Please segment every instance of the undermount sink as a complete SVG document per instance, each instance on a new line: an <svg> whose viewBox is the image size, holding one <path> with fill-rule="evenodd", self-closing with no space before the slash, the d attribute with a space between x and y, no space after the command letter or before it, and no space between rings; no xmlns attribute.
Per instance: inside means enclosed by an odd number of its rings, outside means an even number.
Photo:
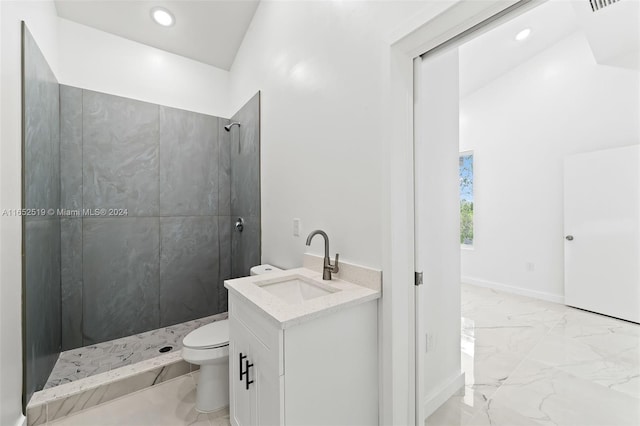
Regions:
<svg viewBox="0 0 640 426"><path fill-rule="evenodd" d="M275 278L268 280L256 282L258 286L289 304L298 304L313 299L331 294L340 291L340 290L318 282L304 276L298 274L283 277Z"/></svg>

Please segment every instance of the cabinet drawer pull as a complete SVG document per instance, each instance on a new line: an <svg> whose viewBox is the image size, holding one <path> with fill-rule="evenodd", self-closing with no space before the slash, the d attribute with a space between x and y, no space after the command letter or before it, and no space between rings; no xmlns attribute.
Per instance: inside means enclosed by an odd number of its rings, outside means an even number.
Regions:
<svg viewBox="0 0 640 426"><path fill-rule="evenodd" d="M248 361L247 356L240 352L239 355L239 380L242 381L245 377L246 379L245 383L245 387L248 391L250 383L251 385L255 381L250 380L249 369L254 365ZM244 362L244 372L243 369L243 360Z"/></svg>
<svg viewBox="0 0 640 426"><path fill-rule="evenodd" d="M255 382L253 380L249 380L249 369L255 364L249 362L248 360L245 360L245 373L247 377L246 386L246 391L247 389L248 391L250 383L251 384Z"/></svg>

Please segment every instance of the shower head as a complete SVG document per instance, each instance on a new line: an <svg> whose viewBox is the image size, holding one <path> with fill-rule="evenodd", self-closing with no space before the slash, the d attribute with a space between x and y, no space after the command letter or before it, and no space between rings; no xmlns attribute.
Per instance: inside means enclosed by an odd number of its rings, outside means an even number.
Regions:
<svg viewBox="0 0 640 426"><path fill-rule="evenodd" d="M240 123L236 122L233 122L229 124L224 126L225 130L228 132L230 132L231 128L236 125L239 127L240 127Z"/></svg>

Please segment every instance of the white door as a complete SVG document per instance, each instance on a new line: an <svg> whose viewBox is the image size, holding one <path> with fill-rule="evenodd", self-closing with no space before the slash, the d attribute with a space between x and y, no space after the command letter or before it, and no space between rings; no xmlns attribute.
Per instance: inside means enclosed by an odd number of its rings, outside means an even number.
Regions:
<svg viewBox="0 0 640 426"><path fill-rule="evenodd" d="M564 178L565 284L565 304L572 306L631 321L640 322L640 252L639 248L640 232L640 145L574 155L565 159Z"/></svg>
<svg viewBox="0 0 640 426"><path fill-rule="evenodd" d="M415 268L423 273L423 284L415 287L416 330L416 425L423 425L426 418L454 392L465 383L460 370L460 272L458 156L459 148L459 130L458 55L457 48L449 51L417 59L414 72L415 78L415 114L414 118L415 134L415 201Z"/></svg>

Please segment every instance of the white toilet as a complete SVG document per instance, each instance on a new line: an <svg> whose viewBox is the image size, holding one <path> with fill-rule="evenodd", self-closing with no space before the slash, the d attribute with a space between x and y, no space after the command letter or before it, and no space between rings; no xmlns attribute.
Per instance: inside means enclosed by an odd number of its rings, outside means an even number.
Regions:
<svg viewBox="0 0 640 426"><path fill-rule="evenodd" d="M229 350L229 331L228 320L221 320L203 326L189 333L183 340L182 358L186 361L193 364L200 365L200 372L197 387L196 407L197 411L205 413L215 411L229 405L229 364L228 360ZM271 265L265 264L252 267L250 271L251 275L257 275L282 270Z"/></svg>
<svg viewBox="0 0 640 426"><path fill-rule="evenodd" d="M229 387L228 383L229 377L229 365L228 361L229 349L229 339L228 320L221 320L203 326L189 333L183 340L182 358L186 361L193 364L200 365L200 372L197 386L196 409L200 412L212 412L229 405Z"/></svg>

